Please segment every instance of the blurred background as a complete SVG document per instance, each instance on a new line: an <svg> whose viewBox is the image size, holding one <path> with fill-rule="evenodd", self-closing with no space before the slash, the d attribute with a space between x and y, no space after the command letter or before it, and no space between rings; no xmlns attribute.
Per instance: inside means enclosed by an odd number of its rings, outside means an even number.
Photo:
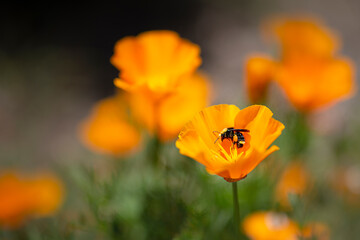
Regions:
<svg viewBox="0 0 360 240"><path fill-rule="evenodd" d="M119 1L115 3L98 2L94 3L48 4L21 3L14 1L3 2L0 13L0 169L14 168L21 169L66 169L75 162L104 164L98 160L105 157L90 152L80 142L78 136L78 124L89 112L94 103L103 98L112 95L115 91L113 80L119 72L109 62L116 41L126 36L139 34L144 31L162 29L173 30L201 47L203 63L201 69L207 73L213 84L212 104L222 103L235 104L242 108L247 105L246 94L243 84L243 67L246 57L255 52L273 54L275 49L263 39L260 26L266 19L279 15L303 14L313 16L321 20L342 38L342 47L339 55L345 55L354 61L356 70L360 68L360 2L356 0L287 1L283 0L266 1L256 0L189 0L175 1L157 0L143 1ZM360 110L358 106L359 95L314 115L314 123L320 133L335 129L334 134L345 133L353 134L360 130ZM359 149L344 161L358 164ZM270 108L275 107L283 97L272 94L275 100L270 102ZM352 139L354 144L360 142L358 138ZM322 157L332 157L328 151ZM327 144L322 141L317 144ZM357 215L353 218L359 220Z"/></svg>
<svg viewBox="0 0 360 240"><path fill-rule="evenodd" d="M360 32L360 3L355 0L288 1L284 0L268 1L238 1L232 0L218 1L214 0L208 1L194 0L175 1L155 0L153 1L119 1L115 3L96 3L61 5L8 2L1 7L0 36L0 158L2 164L16 165L20 161L23 166L43 166L53 162L62 162L72 161L82 154L83 149L77 138L77 124L88 112L94 102L114 92L113 80L117 75L117 71L109 62L115 42L124 36L135 35L146 30L167 29L177 31L181 36L201 45L203 62L202 69L207 72L214 84L216 92L212 103L237 103L245 99L242 78L245 57L254 52L272 53L261 35L260 26L263 21L272 16L280 14L308 14L319 18L340 35L343 43L341 53L350 58L359 66L360 52L359 40ZM340 115L348 114L355 118L358 114L358 108L347 111L349 105L358 101L357 97L335 106Z"/></svg>

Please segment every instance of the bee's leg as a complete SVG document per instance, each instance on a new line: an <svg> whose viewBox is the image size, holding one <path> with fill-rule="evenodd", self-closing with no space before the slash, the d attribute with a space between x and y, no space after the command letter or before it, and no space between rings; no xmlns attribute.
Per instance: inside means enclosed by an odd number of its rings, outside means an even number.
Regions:
<svg viewBox="0 0 360 240"><path fill-rule="evenodd" d="M238 140L239 140L237 135L233 135L232 140L234 144L238 142Z"/></svg>

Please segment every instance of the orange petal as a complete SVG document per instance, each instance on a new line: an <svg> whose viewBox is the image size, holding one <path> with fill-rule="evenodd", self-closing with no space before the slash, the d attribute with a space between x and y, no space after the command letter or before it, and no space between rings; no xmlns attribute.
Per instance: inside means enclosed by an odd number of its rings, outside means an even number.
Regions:
<svg viewBox="0 0 360 240"><path fill-rule="evenodd" d="M296 194L300 195L304 193L309 183L309 177L303 165L298 162L294 162L287 167L278 182L276 189L276 197L284 207L291 207L288 198L288 194Z"/></svg>
<svg viewBox="0 0 360 240"><path fill-rule="evenodd" d="M356 90L354 76L354 72L351 61L344 59L333 59L325 61L320 61L313 59L299 59L287 62L279 67L275 79L283 89L290 101L297 108L301 111L308 112L323 108L335 103L342 99L352 96Z"/></svg>
<svg viewBox="0 0 360 240"><path fill-rule="evenodd" d="M166 95L160 96L156 96L150 92L145 88L140 88L135 92L128 95L132 111L137 120L141 123L152 133L156 132L157 136L163 141L171 140L175 138L186 123L197 113L207 105L209 98L210 85L208 79L203 74L197 73L194 75L183 77L174 91Z"/></svg>
<svg viewBox="0 0 360 240"><path fill-rule="evenodd" d="M255 212L245 218L242 224L245 233L249 238L253 239L280 240L296 240L298 235L299 231L297 224L290 219L284 214L272 212Z"/></svg>
<svg viewBox="0 0 360 240"><path fill-rule="evenodd" d="M248 129L251 136L251 144L256 150L261 152L266 150L270 145L281 133L285 126L280 122L272 118L273 113L267 107L260 105L254 105L241 110L238 114L235 119L235 128L243 128Z"/></svg>
<svg viewBox="0 0 360 240"><path fill-rule="evenodd" d="M36 199L36 204L34 207L34 211L37 216L46 216L51 214L55 212L59 207L63 199L64 191L63 187L61 183L57 178L52 175L47 174L39 176L30 183L30 191L32 192L32 196Z"/></svg>
<svg viewBox="0 0 360 240"><path fill-rule="evenodd" d="M121 76L130 84L135 84L135 83L140 85L144 79L141 76L145 75L144 62L143 55L141 51L141 47L137 41L136 37L126 37L116 42L114 50L114 54L110 60L113 65L117 68L122 71Z"/></svg>
<svg viewBox="0 0 360 240"><path fill-rule="evenodd" d="M207 147L194 129L185 129L180 133L179 138L176 142L176 146L180 151L180 153L187 156L192 158L202 164L208 167L211 163L209 161L211 158L211 156L207 150Z"/></svg>
<svg viewBox="0 0 360 240"><path fill-rule="evenodd" d="M246 81L246 85L249 98L252 103L259 103L263 101L265 97L267 90L269 84L273 77L274 67L274 63L270 57L266 56L258 55L253 56L249 57L246 63L245 69L246 77L245 76Z"/></svg>
<svg viewBox="0 0 360 240"><path fill-rule="evenodd" d="M210 84L207 78L203 75L198 73L189 77L185 77L179 84L175 92L164 99L159 106L159 114L158 118L159 130L158 134L161 140L170 140L175 138L186 123L197 113L207 105L209 100Z"/></svg>
<svg viewBox="0 0 360 240"><path fill-rule="evenodd" d="M120 79L135 87L145 85L151 90L155 92L165 92L175 87L179 77L193 73L196 68L201 64L201 58L199 57L200 49L198 46L186 40L180 38L177 33L170 31L149 31L138 35L137 37L127 37L117 42L115 46L114 54L111 59L111 63L121 71ZM121 88L124 85L118 84Z"/></svg>
<svg viewBox="0 0 360 240"><path fill-rule="evenodd" d="M15 228L22 224L28 217L51 215L58 209L62 202L63 198L63 190L60 180L49 174L42 174L32 177L24 176L14 172L7 172L0 175L0 226Z"/></svg>
<svg viewBox="0 0 360 240"><path fill-rule="evenodd" d="M213 132L216 131L220 132L225 128L233 126L235 117L239 110L236 106L223 104L224 105L217 105L206 108L194 116L194 118L189 123L188 122L180 133L179 138L176 143L177 148L179 148L181 154L191 157L195 160L205 165L210 173L215 173L219 168L221 169L229 163L220 155L217 145L214 143L219 134Z"/></svg>
<svg viewBox="0 0 360 240"><path fill-rule="evenodd" d="M185 125L184 129L195 129L209 148L213 148L215 140L218 137L218 133L214 133L214 131L221 132L225 128L234 127L234 121L235 117L240 110L235 105L231 105L221 104L222 105L217 105L206 108L199 113L195 115L193 119L189 124Z"/></svg>
<svg viewBox="0 0 360 240"><path fill-rule="evenodd" d="M33 199L27 195L27 192L25 187L16 174L12 172L1 174L0 179L0 225L7 227L15 227L21 224L25 219L28 215L32 208L33 204Z"/></svg>
<svg viewBox="0 0 360 240"><path fill-rule="evenodd" d="M80 126L80 130L81 138L85 144L85 145L94 150L99 152L116 155L128 152L136 146L137 146L140 140L140 135L136 128L130 124L126 111L125 103L123 97L115 96L100 101L94 108L92 113Z"/></svg>
<svg viewBox="0 0 360 240"><path fill-rule="evenodd" d="M354 69L353 65L351 61L347 59L342 59L338 58L328 64L322 75L322 81L319 81L319 86L318 90L324 94L318 94L317 104L313 104L313 108L324 106L333 102L333 103L344 98L352 96L355 93L356 89L354 78Z"/></svg>
<svg viewBox="0 0 360 240"><path fill-rule="evenodd" d="M126 91L134 91L137 89L134 86L119 78L115 78L117 79L114 79L114 85L117 87L122 89Z"/></svg>
<svg viewBox="0 0 360 240"><path fill-rule="evenodd" d="M319 21L312 18L302 17L304 18L280 18L270 21L269 25L271 34L275 35L279 41L282 49L283 59L289 59L301 57L307 57L309 56L321 59L325 59L331 57L339 47L339 40L336 35Z"/></svg>
<svg viewBox="0 0 360 240"><path fill-rule="evenodd" d="M271 146L269 149L264 152L259 152L254 149L252 149L246 152L246 154L235 161L229 166L227 166L230 178L237 179L237 178L241 178L247 175L259 164L267 157L272 153L280 149L276 146Z"/></svg>

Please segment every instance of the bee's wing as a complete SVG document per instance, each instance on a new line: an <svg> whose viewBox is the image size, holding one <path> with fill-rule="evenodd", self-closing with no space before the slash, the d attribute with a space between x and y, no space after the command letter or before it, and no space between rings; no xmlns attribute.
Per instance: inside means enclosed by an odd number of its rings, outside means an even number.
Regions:
<svg viewBox="0 0 360 240"><path fill-rule="evenodd" d="M250 132L250 130L246 129L233 129L233 131L246 132Z"/></svg>

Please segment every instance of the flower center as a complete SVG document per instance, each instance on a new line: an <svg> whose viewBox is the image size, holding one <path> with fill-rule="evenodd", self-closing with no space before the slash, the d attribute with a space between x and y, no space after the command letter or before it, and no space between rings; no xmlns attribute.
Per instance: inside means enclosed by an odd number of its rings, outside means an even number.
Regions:
<svg viewBox="0 0 360 240"><path fill-rule="evenodd" d="M274 213L268 213L265 218L265 222L268 229L273 230L280 230L285 228L289 225L289 221L286 215L282 214Z"/></svg>
<svg viewBox="0 0 360 240"><path fill-rule="evenodd" d="M218 143L218 145L220 149L220 153L225 159L232 160L238 159L240 155L241 155L248 149L248 145L249 144L244 143L247 147L241 146L242 147L238 147L238 145L231 140L227 139L224 139L222 142Z"/></svg>

